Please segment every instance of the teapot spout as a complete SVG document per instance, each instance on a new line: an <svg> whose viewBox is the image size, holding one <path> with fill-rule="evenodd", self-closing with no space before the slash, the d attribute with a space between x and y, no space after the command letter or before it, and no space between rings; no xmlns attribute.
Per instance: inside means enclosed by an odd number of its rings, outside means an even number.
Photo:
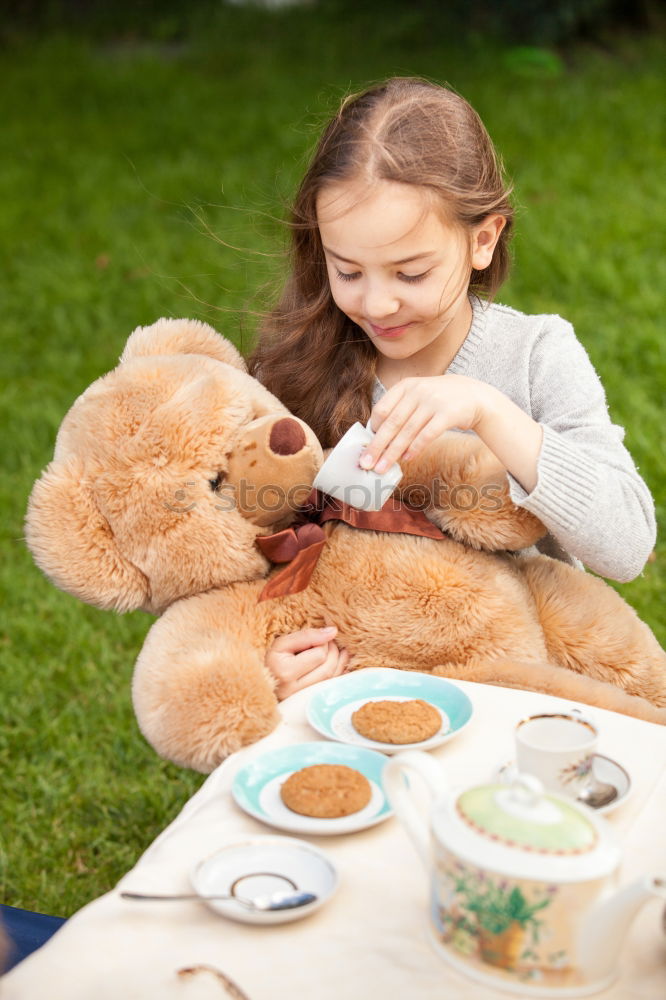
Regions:
<svg viewBox="0 0 666 1000"><path fill-rule="evenodd" d="M580 964L591 981L612 981L616 971L616 962L627 932L631 923L644 903L654 895L666 900L666 877L644 876L616 892L609 898L595 906L586 919L579 940Z"/></svg>

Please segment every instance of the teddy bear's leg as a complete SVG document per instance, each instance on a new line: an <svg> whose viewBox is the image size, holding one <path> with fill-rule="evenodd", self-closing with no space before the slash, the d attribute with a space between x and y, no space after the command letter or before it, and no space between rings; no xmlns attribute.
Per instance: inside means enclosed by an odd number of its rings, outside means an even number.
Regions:
<svg viewBox="0 0 666 1000"><path fill-rule="evenodd" d="M534 599L550 659L555 663L581 674L617 685L630 694L646 698L656 705L666 706L666 656L648 627L618 593L602 580L558 561L544 556L524 560L522 564L524 575Z"/></svg>
<svg viewBox="0 0 666 1000"><path fill-rule="evenodd" d="M263 664L263 654L252 639L251 621L233 599L232 592L213 592L177 602L151 627L136 664L132 692L138 723L144 735L160 755L180 765L207 773L214 769L229 754L265 736L273 730L280 720L272 680Z"/></svg>
<svg viewBox="0 0 666 1000"><path fill-rule="evenodd" d="M502 659L478 661L462 665L458 663L441 664L434 669L432 673L448 678L465 680L511 688L538 692L616 712L657 724L666 725L666 708L657 707L645 698L630 694L612 684L548 663L536 663L506 658Z"/></svg>

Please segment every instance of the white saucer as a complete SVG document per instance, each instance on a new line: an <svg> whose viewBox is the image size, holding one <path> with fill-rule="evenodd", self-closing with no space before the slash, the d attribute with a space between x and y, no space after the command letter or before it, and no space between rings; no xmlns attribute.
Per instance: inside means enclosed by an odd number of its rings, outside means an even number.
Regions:
<svg viewBox="0 0 666 1000"><path fill-rule="evenodd" d="M601 814L611 812L626 800L630 794L632 785L630 777L625 768L612 758L596 753L593 757L593 775L599 781L613 785L617 789L618 795L613 801L604 806L596 807L594 811ZM510 769L515 769L515 764L512 760L499 768L495 776L498 780L506 776Z"/></svg>
<svg viewBox="0 0 666 1000"><path fill-rule="evenodd" d="M196 865L190 875L191 884L195 892L201 895L236 893L250 898L291 889L313 893L316 899L302 906L288 909L267 911L253 910L234 900L204 900L210 908L226 917L245 923L274 924L302 919L324 904L337 888L338 876L335 867L324 852L308 843L291 837L269 836L247 836L226 845Z"/></svg>

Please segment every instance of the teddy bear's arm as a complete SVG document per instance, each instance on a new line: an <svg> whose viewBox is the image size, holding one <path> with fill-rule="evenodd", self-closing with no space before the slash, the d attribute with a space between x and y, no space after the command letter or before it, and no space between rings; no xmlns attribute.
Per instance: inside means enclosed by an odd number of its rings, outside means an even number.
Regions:
<svg viewBox="0 0 666 1000"><path fill-rule="evenodd" d="M430 519L457 540L474 548L491 551L516 550L528 547L545 535L546 529L534 515L512 503L506 470L482 441L474 435L448 431L415 459L401 462L404 476L395 493L401 498L423 508Z"/></svg>
<svg viewBox="0 0 666 1000"><path fill-rule="evenodd" d="M160 755L180 765L208 773L231 753L269 734L279 722L274 682L264 666L264 651L255 616L247 612L250 607L256 608L256 588L251 584L241 584L182 600L171 606L151 628L136 664L132 692L137 719L143 734Z"/></svg>

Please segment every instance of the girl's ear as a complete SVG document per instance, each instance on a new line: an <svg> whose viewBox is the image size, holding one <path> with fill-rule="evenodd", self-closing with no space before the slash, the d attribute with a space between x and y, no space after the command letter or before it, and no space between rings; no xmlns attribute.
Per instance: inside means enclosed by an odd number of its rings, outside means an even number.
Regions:
<svg viewBox="0 0 666 1000"><path fill-rule="evenodd" d="M488 216L472 230L472 252L471 257L473 270L482 271L490 265L497 242L506 223L506 218L498 214Z"/></svg>

